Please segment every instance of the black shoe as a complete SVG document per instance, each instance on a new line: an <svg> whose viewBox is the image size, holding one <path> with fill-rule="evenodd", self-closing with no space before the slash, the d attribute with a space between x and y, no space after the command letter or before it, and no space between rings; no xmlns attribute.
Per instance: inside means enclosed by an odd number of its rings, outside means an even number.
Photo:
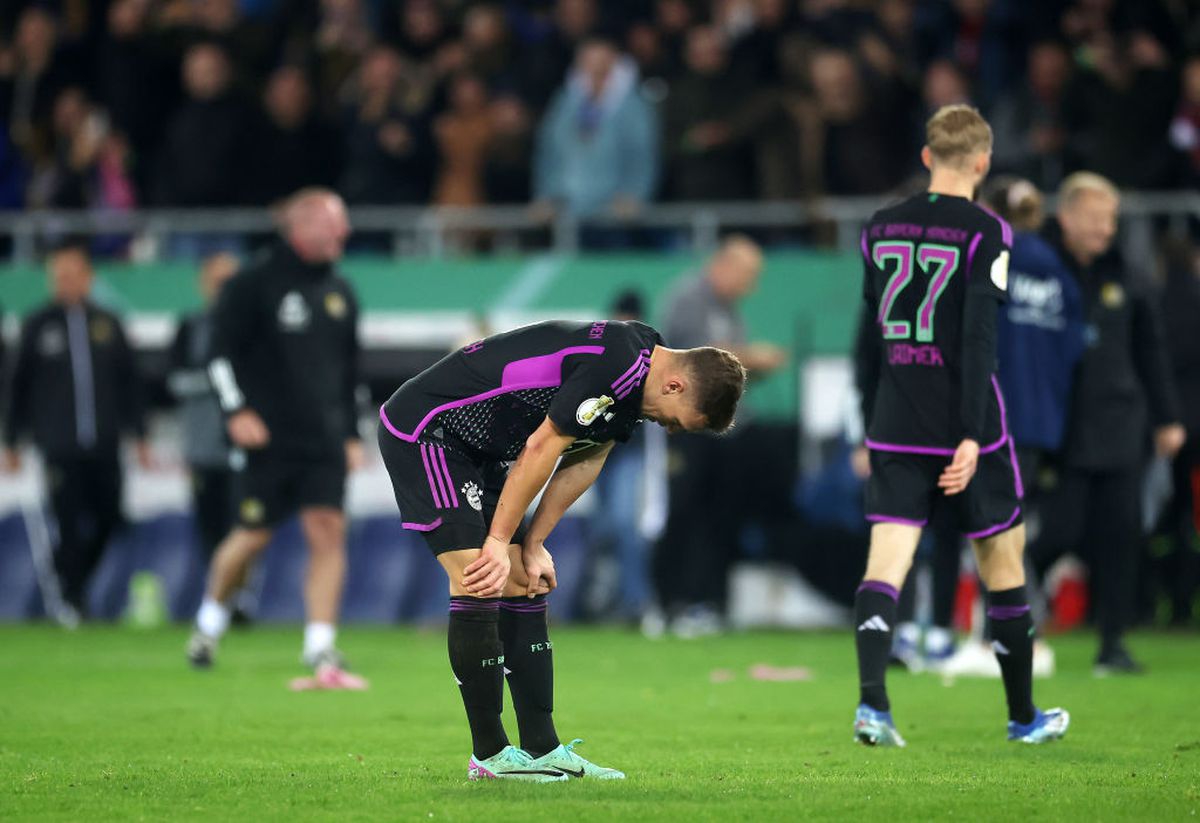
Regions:
<svg viewBox="0 0 1200 823"><path fill-rule="evenodd" d="M1135 660L1123 645L1115 645L1115 646L1102 650L1096 660L1094 668L1094 674L1099 677L1111 675L1133 675L1146 673L1145 667Z"/></svg>

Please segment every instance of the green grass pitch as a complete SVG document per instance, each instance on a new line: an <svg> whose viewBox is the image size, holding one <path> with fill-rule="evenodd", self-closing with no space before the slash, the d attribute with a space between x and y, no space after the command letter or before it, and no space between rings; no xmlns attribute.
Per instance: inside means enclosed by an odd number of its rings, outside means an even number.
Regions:
<svg viewBox="0 0 1200 823"><path fill-rule="evenodd" d="M183 664L184 629L145 632L98 627L67 634L47 627L0 627L0 820L388 820L477 821L888 819L1105 820L1194 818L1200 808L1200 639L1193 635L1135 637L1133 644L1153 672L1142 678L1096 680L1090 675L1091 637L1054 638L1060 673L1036 686L1040 704L1068 706L1074 719L1066 741L1033 748L1005 742L1001 687L997 681L961 681L949 688L932 676L892 675L892 697L907 750L869 750L849 741L856 692L851 634L747 633L700 641L649 641L615 630L566 629L554 632L559 733L588 740L581 754L628 771L627 782L543 785L470 783L464 777L469 744L461 707L446 661L442 631L348 628L341 645L373 685L366 693L290 693L285 684L297 674L298 631L264 627L230 636L212 672L194 673ZM812 668L811 682L753 681L747 670L758 663ZM730 682L712 682L716 668L733 672Z"/></svg>

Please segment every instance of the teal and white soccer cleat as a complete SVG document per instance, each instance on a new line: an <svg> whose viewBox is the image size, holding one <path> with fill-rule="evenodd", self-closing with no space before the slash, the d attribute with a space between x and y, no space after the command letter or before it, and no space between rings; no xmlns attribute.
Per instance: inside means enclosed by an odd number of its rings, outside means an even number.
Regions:
<svg viewBox="0 0 1200 823"><path fill-rule="evenodd" d="M854 726L854 740L868 746L897 747L905 747L906 743L896 729L890 713L878 711L862 703L856 710Z"/></svg>
<svg viewBox="0 0 1200 823"><path fill-rule="evenodd" d="M492 757L481 760L472 755L468 765L468 780L504 779L531 782L562 782L568 779L567 775L555 768L537 766L529 754L516 747L509 745Z"/></svg>
<svg viewBox="0 0 1200 823"><path fill-rule="evenodd" d="M1037 710L1035 717L1029 724L1021 724L1014 721L1008 721L1008 740L1032 744L1040 744L1060 739L1066 734L1070 721L1070 714L1062 708L1054 708L1045 711Z"/></svg>
<svg viewBox="0 0 1200 823"><path fill-rule="evenodd" d="M599 779L625 779L626 775L618 770L597 765L575 753L574 748L584 741L576 738L570 744L561 744L555 749L532 761L535 766L555 769L571 777L580 778L585 777Z"/></svg>

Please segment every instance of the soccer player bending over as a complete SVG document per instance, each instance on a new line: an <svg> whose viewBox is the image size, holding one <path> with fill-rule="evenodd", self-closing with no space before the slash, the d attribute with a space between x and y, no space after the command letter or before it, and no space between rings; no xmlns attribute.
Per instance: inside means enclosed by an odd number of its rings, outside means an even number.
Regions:
<svg viewBox="0 0 1200 823"><path fill-rule="evenodd" d="M561 742L554 727L552 645L547 636L546 595L556 587L555 567L545 543L564 513L595 480L615 442L627 440L643 418L657 422L672 432L729 429L745 385L745 370L733 354L714 348L668 350L655 330L641 323L611 321L586 324L555 322L537 324L481 340L451 354L402 386L380 409L380 443L405 528L421 533L448 575L450 595L448 645L451 666L465 706L474 749L467 768L469 779L502 778L543 782L573 777L624 778L621 772L590 763ZM510 745L500 717L506 675L519 728L521 749ZM546 488L526 530L522 523L527 510L542 487Z"/></svg>
<svg viewBox="0 0 1200 823"><path fill-rule="evenodd" d="M928 191L876 213L863 230L865 309L869 314L859 365L871 468L867 489L867 519L873 523L866 573L854 603L861 694L854 725L855 739L869 745L905 745L892 720L885 679L899 592L911 565L921 533L935 507L948 506L972 543L987 594L994 648L1002 673L1009 713L1008 738L1034 744L1058 738L1066 732L1070 716L1063 709L1037 710L1032 699L1032 650L1034 629L1027 600L1022 556L1026 539L1021 510L1023 491L1000 388L995 376L997 312L1006 295L1011 228L971 199L989 169L992 144L991 128L974 108L958 105L941 108L928 122L922 161L932 174Z"/></svg>

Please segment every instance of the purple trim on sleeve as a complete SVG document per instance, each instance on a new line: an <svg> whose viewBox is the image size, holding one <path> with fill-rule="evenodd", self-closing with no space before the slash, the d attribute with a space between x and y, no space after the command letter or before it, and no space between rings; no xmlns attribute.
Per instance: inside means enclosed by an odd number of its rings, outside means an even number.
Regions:
<svg viewBox="0 0 1200 823"><path fill-rule="evenodd" d="M871 591L883 594L898 602L899 593L896 588L882 581L864 580L856 590L856 594L866 591Z"/></svg>
<svg viewBox="0 0 1200 823"><path fill-rule="evenodd" d="M424 524L412 522L402 522L401 525L403 529L421 532L430 532L441 526L444 521L439 517L429 523Z"/></svg>
<svg viewBox="0 0 1200 823"><path fill-rule="evenodd" d="M988 617L994 620L1010 620L1018 618L1030 612L1032 608L1028 605L1021 605L1019 606L992 606L988 607L986 612Z"/></svg>
<svg viewBox="0 0 1200 823"><path fill-rule="evenodd" d="M915 520L896 517L888 515L878 514L867 514L865 518L868 522L875 523L882 523L895 524L923 528L927 525L928 520Z"/></svg>
<svg viewBox="0 0 1200 823"><path fill-rule="evenodd" d="M611 386L615 391L617 399L624 399L639 385L649 370L650 354L649 349L641 349L635 362L623 375L613 382Z"/></svg>
<svg viewBox="0 0 1200 823"><path fill-rule="evenodd" d="M563 358L572 354L602 354L606 349L602 346L577 346L564 349L554 354L514 361L506 366L502 376L502 386L485 392L439 405L430 410L411 433L402 432L394 426L388 418L384 406L380 406L380 419L386 429L394 436L406 442L416 442L424 428L441 412L483 401L497 396L522 390L555 387L561 385L561 363ZM528 382L509 382L510 377L519 376ZM556 359L556 368L547 365L547 359Z"/></svg>
<svg viewBox="0 0 1200 823"><path fill-rule="evenodd" d="M649 350L645 349L641 349L632 365L619 377L610 385L615 389L632 376L639 368L642 365L644 360L648 358Z"/></svg>
<svg viewBox="0 0 1200 823"><path fill-rule="evenodd" d="M864 227L860 235L860 243L861 249L864 259L869 262L870 257L867 238L867 229Z"/></svg>
<svg viewBox="0 0 1200 823"><path fill-rule="evenodd" d="M981 531L969 533L966 535L969 539L976 540L986 538L1005 531L1011 528L1021 513L1021 509L1019 504L1008 519L1002 523Z"/></svg>
<svg viewBox="0 0 1200 823"><path fill-rule="evenodd" d="M972 270L973 258L982 239L982 233L976 233L973 238L969 246L967 254L966 269L968 276Z"/></svg>
<svg viewBox="0 0 1200 823"><path fill-rule="evenodd" d="M998 222L1000 226L1002 235L1002 241L1006 246L1011 247L1013 242L1013 230L1010 224L996 212L989 207L980 203L975 203L979 208Z"/></svg>

